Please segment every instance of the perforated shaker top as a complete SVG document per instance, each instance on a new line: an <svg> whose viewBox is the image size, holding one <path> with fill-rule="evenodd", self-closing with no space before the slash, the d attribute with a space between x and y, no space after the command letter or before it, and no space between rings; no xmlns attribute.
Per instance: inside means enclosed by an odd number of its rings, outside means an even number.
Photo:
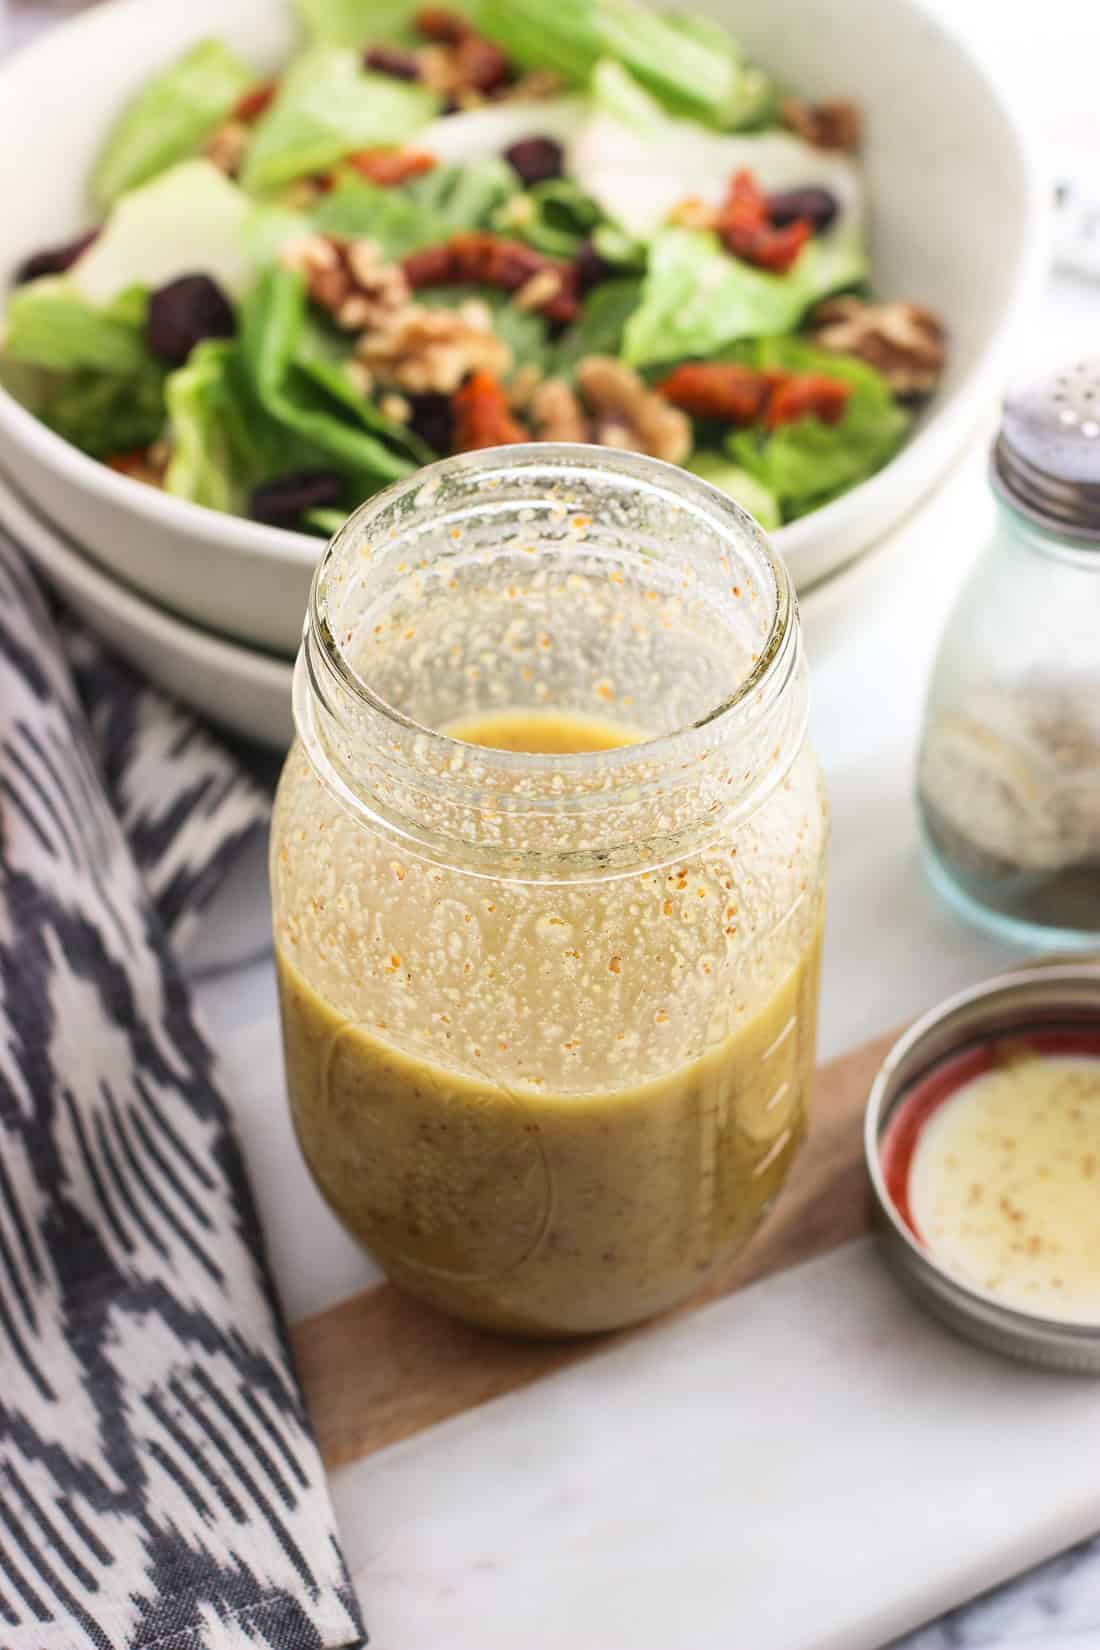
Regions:
<svg viewBox="0 0 1100 1650"><path fill-rule="evenodd" d="M1001 428L993 449L991 473L995 488L1018 510L1039 524L1100 545L1100 358L1078 362L1009 395L1005 402Z"/></svg>

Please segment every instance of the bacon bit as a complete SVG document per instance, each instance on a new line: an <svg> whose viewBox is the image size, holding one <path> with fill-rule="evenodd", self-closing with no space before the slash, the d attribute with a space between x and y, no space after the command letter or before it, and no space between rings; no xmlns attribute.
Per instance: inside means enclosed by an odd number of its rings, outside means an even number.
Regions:
<svg viewBox="0 0 1100 1650"><path fill-rule="evenodd" d="M837 424L843 416L852 388L847 382L820 374L791 374L773 370L759 370L727 363L698 363L679 366L657 388L659 393L675 405L697 417L714 418L741 427L761 424L770 431L811 414L830 424Z"/></svg>
<svg viewBox="0 0 1100 1650"><path fill-rule="evenodd" d="M437 164L435 156L429 152L413 149L369 148L347 156L347 163L372 184L383 186L396 185L432 170Z"/></svg>
<svg viewBox="0 0 1100 1650"><path fill-rule="evenodd" d="M794 422L808 415L814 415L826 424L836 425L843 417L852 386L847 382L819 374L790 375L774 388L764 416L765 428L774 430L785 424Z"/></svg>
<svg viewBox="0 0 1100 1650"><path fill-rule="evenodd" d="M773 227L769 218L768 199L749 170L741 169L734 174L726 199L717 213L716 228L728 250L736 256L758 267L780 274L789 271L814 230L808 219L798 218L782 228Z"/></svg>
<svg viewBox="0 0 1100 1650"><path fill-rule="evenodd" d="M526 286L530 278L544 269L560 275L560 287L542 302L541 311L549 320L567 322L575 318L579 308L576 273L572 265L548 257L521 243L501 238L488 232L456 233L448 242L413 253L405 258L402 266L410 286L416 288L464 284L484 284L515 292Z"/></svg>
<svg viewBox="0 0 1100 1650"><path fill-rule="evenodd" d="M747 426L757 422L764 412L771 390L769 375L750 367L729 363L688 363L678 367L656 387L666 399L696 417L713 418L739 426Z"/></svg>
<svg viewBox="0 0 1100 1650"><path fill-rule="evenodd" d="M259 84L243 94L233 108L231 118L248 124L256 120L269 108L278 90L278 80L270 79Z"/></svg>
<svg viewBox="0 0 1100 1650"><path fill-rule="evenodd" d="M527 441L528 433L511 412L506 391L497 379L487 372L476 372L452 395L451 402L454 419L453 447L456 453Z"/></svg>

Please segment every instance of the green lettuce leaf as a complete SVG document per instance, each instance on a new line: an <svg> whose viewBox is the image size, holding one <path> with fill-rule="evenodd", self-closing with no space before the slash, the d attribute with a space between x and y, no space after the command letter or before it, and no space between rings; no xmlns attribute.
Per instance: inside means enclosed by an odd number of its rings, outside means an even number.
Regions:
<svg viewBox="0 0 1100 1650"><path fill-rule="evenodd" d="M326 507L318 507L307 512L304 519L305 528L327 538L331 538L342 528L347 518L346 512Z"/></svg>
<svg viewBox="0 0 1100 1650"><path fill-rule="evenodd" d="M305 174L324 170L356 150L379 145L401 145L423 127L438 110L438 98L426 88L362 70L360 55L351 48L317 46L300 57L282 79L276 99L257 124L243 164L241 179L244 188L257 193L276 189Z"/></svg>
<svg viewBox="0 0 1100 1650"><path fill-rule="evenodd" d="M513 194L493 213L492 226L498 233L517 238L549 256L571 259L599 224L603 215L600 206L570 179L564 177L544 181L525 191Z"/></svg>
<svg viewBox="0 0 1100 1650"><path fill-rule="evenodd" d="M498 154L467 158L462 164L441 164L413 179L403 186L405 193L416 205L445 219L452 230L474 229L488 225L494 211L515 190L514 170Z"/></svg>
<svg viewBox="0 0 1100 1650"><path fill-rule="evenodd" d="M586 299L579 318L560 338L555 355L556 371L570 372L586 355L619 355L624 328L638 304L642 289L642 281L639 277L626 276L601 282Z"/></svg>
<svg viewBox="0 0 1100 1650"><path fill-rule="evenodd" d="M65 277L44 277L16 288L7 306L4 351L10 359L52 371L87 369L124 375L138 372L149 359L143 333L147 295L142 288L125 294L118 305L101 309L88 303Z"/></svg>
<svg viewBox="0 0 1100 1650"><path fill-rule="evenodd" d="M331 44L353 46L411 38L416 14L421 8L423 0L294 0L295 9L311 38ZM461 0L448 0L448 11L467 14L471 8Z"/></svg>
<svg viewBox="0 0 1100 1650"><path fill-rule="evenodd" d="M236 344L210 340L195 347L186 364L170 374L164 387L168 417L168 434L172 455L163 481L166 491L207 507L229 512L241 510L245 501L240 446L234 439L239 423L228 366L237 348Z"/></svg>
<svg viewBox="0 0 1100 1650"><path fill-rule="evenodd" d="M860 281L867 270L862 247L839 229L808 242L791 271L782 276L762 271L728 254L713 234L670 227L654 236L640 305L625 327L623 358L635 367L713 355L736 340L791 331L811 305L833 291Z"/></svg>
<svg viewBox="0 0 1100 1650"><path fill-rule="evenodd" d="M726 130L759 129L775 121L778 92L775 82L760 68L746 62L739 46L724 27L711 18L692 13L670 11L661 13L668 25L689 36L715 55L732 57L737 70L729 98L722 110L717 123Z"/></svg>
<svg viewBox="0 0 1100 1650"><path fill-rule="evenodd" d="M782 514L777 496L755 476L731 461L726 455L718 452L702 450L693 454L684 467L731 497L754 517L764 531L771 531L782 525Z"/></svg>
<svg viewBox="0 0 1100 1650"><path fill-rule="evenodd" d="M410 433L386 419L352 387L339 366L309 353L300 356L306 313L305 287L300 274L279 268L266 271L242 306L240 339L243 359L255 394L263 410L279 424L326 455L353 482L357 497L416 468L416 459L409 454Z"/></svg>
<svg viewBox="0 0 1100 1650"><path fill-rule="evenodd" d="M102 208L113 203L121 194L194 153L218 125L228 116L243 93L255 82L256 74L217 39L197 42L185 55L152 77L116 120L102 147L92 173L91 186L94 199Z"/></svg>
<svg viewBox="0 0 1100 1650"><path fill-rule="evenodd" d="M322 233L350 237L365 236L376 242L386 260L397 260L416 250L446 241L453 232L485 226L498 203L508 195L515 181L505 162L490 159L460 167L438 167L405 185L381 187L351 172L340 179L334 189L324 196L308 218L313 228Z"/></svg>
<svg viewBox="0 0 1100 1650"><path fill-rule="evenodd" d="M35 411L54 432L94 458L101 458L145 448L162 435L165 422L164 392L165 372L157 363L148 360L136 372L125 374L86 369L65 373L52 382Z"/></svg>
<svg viewBox="0 0 1100 1650"><path fill-rule="evenodd" d="M897 451L909 429L909 414L897 403L884 378L873 368L858 359L830 354L796 337L762 339L735 351L736 358L754 366L826 374L853 385L843 419L834 426L810 416L770 433L753 430L734 431L727 439L727 449L734 461L778 497L785 521L801 516L843 493L881 468Z"/></svg>
<svg viewBox="0 0 1100 1650"><path fill-rule="evenodd" d="M550 68L569 82L585 84L602 57L622 63L633 76L670 107L717 124L729 124L756 101L741 88L746 69L735 41L711 27L704 38L653 11L639 0L480 0L476 14L479 28L503 45L511 57L524 68Z"/></svg>

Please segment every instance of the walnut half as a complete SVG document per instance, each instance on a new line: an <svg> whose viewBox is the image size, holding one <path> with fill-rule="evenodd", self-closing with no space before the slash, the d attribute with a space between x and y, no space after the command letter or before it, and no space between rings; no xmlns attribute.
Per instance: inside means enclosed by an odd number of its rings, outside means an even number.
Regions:
<svg viewBox="0 0 1100 1650"><path fill-rule="evenodd" d="M337 326L350 332L381 325L409 305L410 290L400 265L385 262L377 245L364 237L350 241L314 233L285 245L280 256L283 266L303 273L311 300L331 314Z"/></svg>
<svg viewBox="0 0 1100 1650"><path fill-rule="evenodd" d="M594 419L594 439L601 444L632 449L672 463L681 463L690 451L693 439L691 421L682 411L669 405L656 391L651 390L633 370L611 357L591 356L581 361L576 371L577 383Z"/></svg>
<svg viewBox="0 0 1100 1650"><path fill-rule="evenodd" d="M537 439L549 441L585 441L640 452L675 463L683 461L692 445L692 427L686 415L648 388L636 373L613 358L593 356L585 358L576 369L576 380L584 402L563 379L550 379L539 385L531 398L530 413Z"/></svg>
<svg viewBox="0 0 1100 1650"><path fill-rule="evenodd" d="M357 358L378 382L412 394L452 394L470 373L484 373L496 378L502 377L512 364L509 347L491 331L490 317L475 299L453 311L410 304L381 325L364 332L356 347Z"/></svg>
<svg viewBox="0 0 1100 1650"><path fill-rule="evenodd" d="M814 311L810 325L814 341L825 350L859 357L880 371L896 395L902 399L929 394L936 386L946 358L944 328L936 315L925 307L901 300L874 305L852 295L828 300Z"/></svg>

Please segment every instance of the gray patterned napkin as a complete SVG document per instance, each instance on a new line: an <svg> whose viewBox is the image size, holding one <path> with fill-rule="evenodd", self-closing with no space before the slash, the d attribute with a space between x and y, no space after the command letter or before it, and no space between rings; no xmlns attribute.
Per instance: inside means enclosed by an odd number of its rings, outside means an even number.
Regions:
<svg viewBox="0 0 1100 1650"><path fill-rule="evenodd" d="M184 936L242 843L264 824L268 801L210 736L74 629L56 626L14 547L0 535L0 1650L238 1650L331 1650L364 1642L358 1610L339 1549L324 1475L291 1365L248 1184L218 1085L217 1061L198 1028L168 938Z"/></svg>

